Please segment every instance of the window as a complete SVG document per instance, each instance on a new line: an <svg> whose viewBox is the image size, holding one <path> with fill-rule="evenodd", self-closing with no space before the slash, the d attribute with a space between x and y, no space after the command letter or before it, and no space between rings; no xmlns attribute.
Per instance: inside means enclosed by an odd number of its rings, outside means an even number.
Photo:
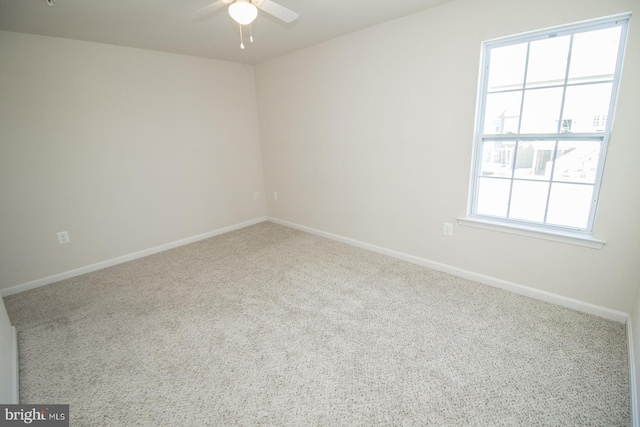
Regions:
<svg viewBox="0 0 640 427"><path fill-rule="evenodd" d="M619 16L485 43L479 100L470 206L470 216L510 226L525 226L539 231L591 233L596 209L615 103L629 16Z"/></svg>

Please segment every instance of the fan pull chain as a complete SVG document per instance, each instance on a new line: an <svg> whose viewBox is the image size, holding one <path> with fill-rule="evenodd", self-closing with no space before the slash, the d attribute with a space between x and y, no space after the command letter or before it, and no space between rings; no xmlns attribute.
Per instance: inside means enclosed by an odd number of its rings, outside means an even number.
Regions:
<svg viewBox="0 0 640 427"><path fill-rule="evenodd" d="M249 23L250 33L250 42L253 43L252 27L251 23L250 25Z"/></svg>
<svg viewBox="0 0 640 427"><path fill-rule="evenodd" d="M245 49L245 47L243 41L243 37L242 26L243 25L239 24L240 36L241 44L240 42L240 47L241 49Z"/></svg>

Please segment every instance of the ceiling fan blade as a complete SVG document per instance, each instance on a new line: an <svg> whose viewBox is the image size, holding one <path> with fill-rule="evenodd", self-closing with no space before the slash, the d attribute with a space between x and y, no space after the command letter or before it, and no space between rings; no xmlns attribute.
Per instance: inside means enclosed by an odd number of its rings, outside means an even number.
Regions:
<svg viewBox="0 0 640 427"><path fill-rule="evenodd" d="M194 17L200 17L208 14L213 12L226 5L227 3L222 0L218 0L196 11L191 14Z"/></svg>
<svg viewBox="0 0 640 427"><path fill-rule="evenodd" d="M299 15L296 13L270 0L263 0L261 4L258 5L258 8L287 23L291 23L297 19Z"/></svg>

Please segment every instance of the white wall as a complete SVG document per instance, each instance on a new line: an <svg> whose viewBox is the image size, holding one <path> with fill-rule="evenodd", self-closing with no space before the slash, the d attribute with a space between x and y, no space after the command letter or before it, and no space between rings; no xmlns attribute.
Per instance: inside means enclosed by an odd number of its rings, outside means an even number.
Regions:
<svg viewBox="0 0 640 427"><path fill-rule="evenodd" d="M638 292L635 299L633 307L628 320L627 325L630 341L630 346L629 351L630 355L631 379L631 393L632 405L636 407L633 413L633 426L640 426L640 423L638 411L640 408L640 396L636 387L640 386L640 292Z"/></svg>
<svg viewBox="0 0 640 427"><path fill-rule="evenodd" d="M253 192L263 187L253 66L115 46L0 31L0 290L264 216L266 212L263 197L254 202ZM68 230L72 242L59 246L56 232Z"/></svg>
<svg viewBox="0 0 640 427"><path fill-rule="evenodd" d="M609 151L594 235L608 241L600 250L456 225L454 238L443 236L442 225L466 214L481 44L483 40L629 11L640 12L639 2L632 0L585 0L580 2L565 0L459 0L318 45L257 65L256 76L266 194L278 191L278 201L268 197L268 213L272 217L467 270L627 313L631 311L640 275L640 175L639 112L640 88L640 25L632 18L615 126Z"/></svg>
<svg viewBox="0 0 640 427"><path fill-rule="evenodd" d="M13 404L18 403L18 399L15 380L18 374L18 367L16 363L16 355L14 330L10 323L2 298L0 298L0 404Z"/></svg>

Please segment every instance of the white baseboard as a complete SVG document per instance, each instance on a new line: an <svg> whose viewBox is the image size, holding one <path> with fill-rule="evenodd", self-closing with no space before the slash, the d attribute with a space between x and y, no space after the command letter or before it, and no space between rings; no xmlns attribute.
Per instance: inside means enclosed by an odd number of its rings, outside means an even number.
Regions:
<svg viewBox="0 0 640 427"><path fill-rule="evenodd" d="M4 289L0 290L0 296L4 297L43 286L56 282L81 275L154 254L226 233L259 223L267 220L267 216L258 218L215 230L148 249L115 258L43 278Z"/></svg>
<svg viewBox="0 0 640 427"><path fill-rule="evenodd" d="M12 326L13 342L12 372L12 399L11 404L19 404L19 353L17 331L15 327L16 326Z"/></svg>
<svg viewBox="0 0 640 427"><path fill-rule="evenodd" d="M155 247L47 277L0 290L0 296L4 297L50 284L56 282L154 254L256 224L265 221L269 221L286 226L389 256L484 284L558 305L619 322L625 323L628 317L627 313L621 312L515 283L469 271L456 267L363 242L272 217L260 217L255 219Z"/></svg>
<svg viewBox="0 0 640 427"><path fill-rule="evenodd" d="M640 421L638 416L637 393L636 373L634 344L633 337L632 323L629 318L626 324L627 328L628 345L629 367L630 388L631 410L631 425L634 427L640 427Z"/></svg>
<svg viewBox="0 0 640 427"><path fill-rule="evenodd" d="M625 323L628 317L627 313L622 312L599 306L515 283L477 273L434 261L407 254L338 235L271 217L267 217L268 221L310 233L375 252L379 253L463 278L533 298L601 317L621 323Z"/></svg>

